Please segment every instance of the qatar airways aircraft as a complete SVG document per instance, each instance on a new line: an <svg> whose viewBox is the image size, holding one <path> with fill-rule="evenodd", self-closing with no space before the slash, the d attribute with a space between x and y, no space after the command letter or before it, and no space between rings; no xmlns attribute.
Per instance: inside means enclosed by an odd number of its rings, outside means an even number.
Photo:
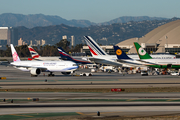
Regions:
<svg viewBox="0 0 180 120"><path fill-rule="evenodd" d="M53 72L62 72L62 74L68 74L72 73L78 68L77 64L71 61L65 61L61 60L55 61L21 61L13 45L11 43L10 47L11 45L11 49L13 60L14 61L9 64L13 65L16 68L23 71L29 71L31 74L31 76L37 76L42 72L49 72L51 73L47 76L54 76Z"/></svg>

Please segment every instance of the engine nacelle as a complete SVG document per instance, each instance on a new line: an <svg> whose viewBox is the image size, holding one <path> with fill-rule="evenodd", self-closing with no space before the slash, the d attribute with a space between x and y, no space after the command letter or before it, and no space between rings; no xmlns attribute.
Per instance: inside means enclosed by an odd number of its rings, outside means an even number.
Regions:
<svg viewBox="0 0 180 120"><path fill-rule="evenodd" d="M61 72L62 74L67 75L71 74L71 72Z"/></svg>
<svg viewBox="0 0 180 120"><path fill-rule="evenodd" d="M34 75L39 75L41 72L42 71L38 68L32 68L30 71L31 74Z"/></svg>

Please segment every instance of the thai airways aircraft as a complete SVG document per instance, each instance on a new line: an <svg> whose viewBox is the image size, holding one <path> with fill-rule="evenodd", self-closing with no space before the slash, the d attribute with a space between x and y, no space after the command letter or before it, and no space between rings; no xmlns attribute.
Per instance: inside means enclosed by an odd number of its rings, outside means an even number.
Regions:
<svg viewBox="0 0 180 120"><path fill-rule="evenodd" d="M11 45L11 49L13 60L14 62L9 63L14 66L16 68L23 71L29 71L31 74L31 76L36 76L38 75L42 72L50 72L49 76L54 76L53 72L62 72L64 74L69 74L73 72L78 68L77 64L71 61L61 61L63 60L55 61L21 61L13 45L11 43L10 47Z"/></svg>
<svg viewBox="0 0 180 120"><path fill-rule="evenodd" d="M65 60L69 60L79 64L93 64L89 61L78 60L74 58L73 58L69 55L60 47L58 47L58 50L60 54L61 58L61 59Z"/></svg>
<svg viewBox="0 0 180 120"><path fill-rule="evenodd" d="M33 58L28 58L28 60L37 60L42 61L46 60L51 61L56 61L60 60L60 57L42 57L30 46L28 46L28 48L32 57Z"/></svg>
<svg viewBox="0 0 180 120"><path fill-rule="evenodd" d="M141 62L145 64L144 65L157 68L175 68L177 69L178 68L179 70L180 66L180 59L153 59L140 45L136 42L134 42L134 45L138 54Z"/></svg>
<svg viewBox="0 0 180 120"><path fill-rule="evenodd" d="M108 55L94 40L89 36L84 36L86 42L88 46L93 57L88 59L90 59L90 60L95 62L96 63L109 65L116 66L131 67L126 65L128 64L124 64L116 61L117 60L117 56L115 55ZM154 58L161 56L162 60L164 58L169 58L174 59L175 57L174 55L164 54L162 55L152 55L152 57L156 57ZM139 59L138 55L128 55L129 58L134 59Z"/></svg>

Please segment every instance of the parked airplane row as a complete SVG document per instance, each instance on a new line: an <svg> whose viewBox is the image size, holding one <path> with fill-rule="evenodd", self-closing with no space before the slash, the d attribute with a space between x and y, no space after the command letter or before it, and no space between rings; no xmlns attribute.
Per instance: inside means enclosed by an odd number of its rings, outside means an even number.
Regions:
<svg viewBox="0 0 180 120"><path fill-rule="evenodd" d="M88 46L93 57L91 58L90 59L90 60L96 62L94 63L105 64L115 66L127 67L140 66L144 66L144 64L140 63L136 65L133 65L135 64L131 62L131 64L123 63L125 62L118 60L117 62L117 56L115 55L108 55L94 40L89 36L84 36L85 38L85 40ZM151 55L151 57L156 59L157 58L162 59L162 61L165 59L174 59L175 57L175 55L165 54L161 54L163 55ZM128 55L127 57L132 59L133 60L139 60L139 59L138 55Z"/></svg>
<svg viewBox="0 0 180 120"><path fill-rule="evenodd" d="M15 68L19 69L23 71L28 71L30 72L32 76L36 76L40 74L42 72L50 72L49 76L54 76L53 72L62 72L62 74L68 74L73 73L78 67L77 63L78 64L89 64L92 62L114 66L129 67L136 67L147 66L159 68L180 68L180 67L179 63L180 59L174 59L175 57L174 55L166 54L161 55L162 59L152 59L157 57L157 55L152 55L150 56L138 43L134 43L135 47L137 50L138 55L129 55L127 56L118 46L114 46L114 48L116 55L108 55L93 39L89 36L84 36L86 42L89 48L92 55L93 56L88 59L91 61L78 60L73 58L69 55L61 48L59 46L58 50L60 54L61 57L42 57L30 46L28 46L29 50L31 54L32 58L28 58L29 61L21 61L13 45L11 43L11 49L13 58L13 62L10 64L16 67ZM171 58L169 59L163 59L165 58Z"/></svg>
<svg viewBox="0 0 180 120"><path fill-rule="evenodd" d="M134 42L134 46L135 46L137 52L140 59L141 60L135 60L128 57L118 46L114 46L114 49L115 51L119 62L127 64L132 64L136 66L138 66L140 64L142 65L151 67L156 68L171 68L180 69L180 59L153 59L140 45L136 42Z"/></svg>

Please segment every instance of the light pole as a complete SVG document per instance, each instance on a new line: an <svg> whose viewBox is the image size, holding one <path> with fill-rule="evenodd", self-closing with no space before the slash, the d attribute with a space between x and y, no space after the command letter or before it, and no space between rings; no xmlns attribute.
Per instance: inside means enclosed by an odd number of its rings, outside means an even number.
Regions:
<svg viewBox="0 0 180 120"><path fill-rule="evenodd" d="M166 41L167 51L168 53L168 39L167 41L168 37L166 35L165 37Z"/></svg>

